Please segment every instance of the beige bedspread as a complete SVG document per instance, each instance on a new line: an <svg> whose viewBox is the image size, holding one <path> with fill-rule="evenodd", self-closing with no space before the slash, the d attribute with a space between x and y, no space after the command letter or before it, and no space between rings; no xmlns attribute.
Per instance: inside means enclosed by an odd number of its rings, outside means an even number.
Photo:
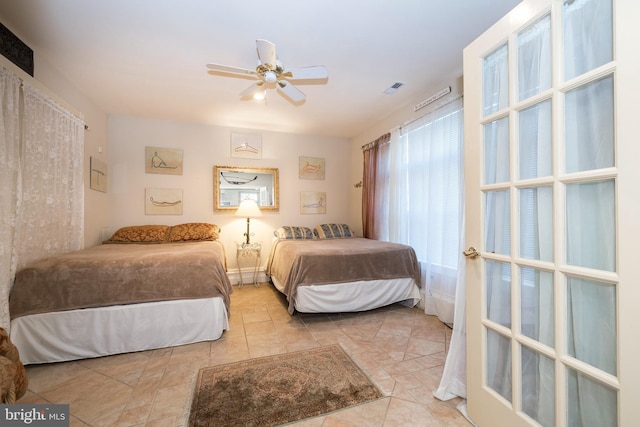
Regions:
<svg viewBox="0 0 640 427"><path fill-rule="evenodd" d="M225 270L224 247L217 241L187 242L155 244L106 244L41 260L21 269L17 274L10 296L10 315L12 319L31 314L104 306L168 300L206 298L222 296L228 311L232 289Z"/></svg>
<svg viewBox="0 0 640 427"><path fill-rule="evenodd" d="M298 286L320 285L334 283L412 277L420 284L420 270L416 255L412 247L405 245L362 238L344 238L338 239L303 240L280 240L275 243L267 267L267 273L285 285L284 292L289 302L289 311L293 313L293 300Z"/></svg>

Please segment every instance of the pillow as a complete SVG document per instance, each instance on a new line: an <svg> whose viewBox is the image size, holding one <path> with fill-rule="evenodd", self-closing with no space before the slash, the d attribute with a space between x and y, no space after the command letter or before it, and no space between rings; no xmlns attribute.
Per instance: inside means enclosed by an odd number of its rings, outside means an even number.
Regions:
<svg viewBox="0 0 640 427"><path fill-rule="evenodd" d="M313 231L307 227L297 226L283 226L274 231L274 235L279 239L288 240L292 240L315 239Z"/></svg>
<svg viewBox="0 0 640 427"><path fill-rule="evenodd" d="M210 240L217 240L219 237L220 227L214 224L204 223L186 223L173 226L170 229L168 239L169 242L189 241Z"/></svg>
<svg viewBox="0 0 640 427"><path fill-rule="evenodd" d="M134 226L122 227L115 232L107 242L108 243L161 243L165 241L169 232L170 227L166 225L143 225L141 226Z"/></svg>
<svg viewBox="0 0 640 427"><path fill-rule="evenodd" d="M322 224L316 226L315 231L320 239L342 238L355 237L355 234L352 232L347 224Z"/></svg>

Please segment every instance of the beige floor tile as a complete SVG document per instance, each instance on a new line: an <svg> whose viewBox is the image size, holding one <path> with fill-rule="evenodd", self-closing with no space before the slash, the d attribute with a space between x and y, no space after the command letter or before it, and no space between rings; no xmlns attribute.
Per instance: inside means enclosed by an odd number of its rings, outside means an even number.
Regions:
<svg viewBox="0 0 640 427"><path fill-rule="evenodd" d="M134 389L130 399L127 403L125 409L130 410L136 409L140 407L150 407L154 400L163 378L158 378L156 379L139 383Z"/></svg>
<svg viewBox="0 0 640 427"><path fill-rule="evenodd" d="M128 409L123 412L114 427L122 427L139 425L144 424L147 420L151 409L151 405L145 405L132 409Z"/></svg>
<svg viewBox="0 0 640 427"><path fill-rule="evenodd" d="M265 311L243 312L242 315L245 326L250 323L257 322L272 321L271 317L268 311L264 310Z"/></svg>
<svg viewBox="0 0 640 427"><path fill-rule="evenodd" d="M418 355L430 355L446 351L444 342L432 341L427 339L423 339L414 337L410 337L407 348L407 352Z"/></svg>
<svg viewBox="0 0 640 427"><path fill-rule="evenodd" d="M439 421L441 426L446 427L470 427L473 425L468 422L456 408L449 405L445 402L436 400L427 406L428 411L432 414L433 417Z"/></svg>
<svg viewBox="0 0 640 427"><path fill-rule="evenodd" d="M442 427L438 420L429 412L425 406L394 397L390 399L390 403L385 418L383 425L385 427L405 427L410 426L433 427Z"/></svg>
<svg viewBox="0 0 640 427"><path fill-rule="evenodd" d="M319 416L317 417L311 418L292 423L291 426L300 427L325 427L326 416Z"/></svg>
<svg viewBox="0 0 640 427"><path fill-rule="evenodd" d="M323 425L323 427L331 425L351 425L359 427L374 427L381 426L386 414L390 402L390 398L382 398L372 402L337 411L327 416L327 420Z"/></svg>
<svg viewBox="0 0 640 427"><path fill-rule="evenodd" d="M199 370L204 367L209 366L209 359L200 359L200 360L192 362L167 366L166 370L159 386L161 389L170 388L183 387L192 383L195 379Z"/></svg>
<svg viewBox="0 0 640 427"><path fill-rule="evenodd" d="M28 366L29 390L18 403L70 403L71 426L106 426L187 427L189 411L197 374L200 368L339 343L387 397L369 403L291 424L300 427L359 426L435 426L466 427L470 425L455 408L460 399L442 403L433 397L433 391L439 384L452 331L435 317L425 315L421 309L395 305L362 313L318 314L288 313L286 299L268 283L257 287L247 285L241 288L234 286L231 301L230 329L219 340L169 348L63 363Z"/></svg>
<svg viewBox="0 0 640 427"><path fill-rule="evenodd" d="M29 382L28 389L33 392L38 393L52 389L64 383L90 371L90 370L76 362L61 363L41 365L31 365L26 367L27 376Z"/></svg>
<svg viewBox="0 0 640 427"><path fill-rule="evenodd" d="M169 388L165 388L159 389L148 416L148 422L162 420L168 418L174 418L183 416L187 407L190 402L186 401L191 399L193 384Z"/></svg>

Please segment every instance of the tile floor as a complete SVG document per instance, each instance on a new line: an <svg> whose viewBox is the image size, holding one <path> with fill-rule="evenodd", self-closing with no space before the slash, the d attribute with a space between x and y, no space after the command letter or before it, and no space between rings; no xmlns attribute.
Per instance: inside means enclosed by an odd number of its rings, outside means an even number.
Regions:
<svg viewBox="0 0 640 427"><path fill-rule="evenodd" d="M198 368L252 358L339 343L382 389L386 397L373 402L292 424L305 427L350 426L471 426L456 409L459 399L442 403L432 396L432 390L438 385L450 339L450 330L434 317L425 315L420 309L396 305L364 313L321 315L300 314L288 315L283 297L268 282L259 286L234 287L231 302L230 329L218 340L170 348L55 364L27 366L29 389L18 403L70 403L71 426L186 426Z"/></svg>

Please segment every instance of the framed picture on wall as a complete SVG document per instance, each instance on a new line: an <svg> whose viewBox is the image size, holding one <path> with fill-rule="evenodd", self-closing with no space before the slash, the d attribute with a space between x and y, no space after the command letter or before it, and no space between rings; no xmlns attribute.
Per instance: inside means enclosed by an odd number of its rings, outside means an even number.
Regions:
<svg viewBox="0 0 640 427"><path fill-rule="evenodd" d="M325 159L312 157L300 156L299 159L299 179L325 180Z"/></svg>
<svg viewBox="0 0 640 427"><path fill-rule="evenodd" d="M261 135L257 134L249 134L231 133L231 157L245 158L262 159L262 146Z"/></svg>
<svg viewBox="0 0 640 427"><path fill-rule="evenodd" d="M147 146L145 149L145 173L159 174L180 175L183 175L183 150L177 149L158 147L153 147Z"/></svg>
<svg viewBox="0 0 640 427"><path fill-rule="evenodd" d="M159 188L145 188L145 215L182 215L183 211L183 189Z"/></svg>
<svg viewBox="0 0 640 427"><path fill-rule="evenodd" d="M90 157L90 189L91 189L107 193L108 175L108 168L106 163L94 157Z"/></svg>
<svg viewBox="0 0 640 427"><path fill-rule="evenodd" d="M300 193L300 214L326 214L326 192L305 191Z"/></svg>

